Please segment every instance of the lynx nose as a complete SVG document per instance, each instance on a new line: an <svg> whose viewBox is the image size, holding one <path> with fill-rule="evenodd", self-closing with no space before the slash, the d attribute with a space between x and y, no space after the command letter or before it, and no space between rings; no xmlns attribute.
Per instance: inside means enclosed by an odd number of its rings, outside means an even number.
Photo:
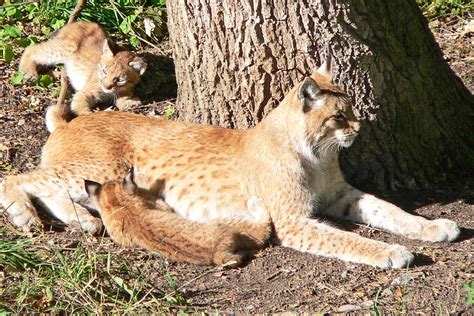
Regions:
<svg viewBox="0 0 474 316"><path fill-rule="evenodd" d="M354 131L354 132L358 133L360 130L360 123L358 122L352 122L351 126Z"/></svg>
<svg viewBox="0 0 474 316"><path fill-rule="evenodd" d="M105 89L110 90L111 90L114 86L113 82L104 82L103 85Z"/></svg>

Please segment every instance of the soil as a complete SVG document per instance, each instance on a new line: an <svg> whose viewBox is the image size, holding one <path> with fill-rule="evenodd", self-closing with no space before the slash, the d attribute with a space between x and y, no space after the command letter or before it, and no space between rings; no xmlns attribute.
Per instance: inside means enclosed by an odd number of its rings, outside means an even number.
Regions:
<svg viewBox="0 0 474 316"><path fill-rule="evenodd" d="M227 270L172 262L138 249L123 249L109 241L104 244L98 237L89 237L88 242L93 246L109 247L110 251L119 251L122 257L142 268L158 288L170 289L164 277L168 272L174 277L180 291L193 309L234 313L290 312L340 312L376 310L376 305L386 312L474 314L474 306L466 304L467 293L463 285L474 280L474 206L474 185L472 177L451 183L448 189L429 192L421 192L416 195L400 192L376 193L409 211L430 218L447 218L455 221L463 227L461 239L451 244L419 242L388 234L364 225L356 225L343 222L333 223L344 229L354 231L366 237L404 245L417 254L414 266L404 270L384 270L311 255L280 247L270 247L261 252L243 268ZM41 148L48 135L44 123L44 109L55 101L55 97L49 97L50 92L29 86L14 87L8 80L15 72L17 64L4 64L0 65L0 96L2 103L0 110L0 177L32 170L38 164ZM445 54L447 60L472 92L474 88L473 75L472 23L470 29L466 21L431 22L431 27ZM176 85L172 77L173 67L169 56L158 51L148 50L150 69L138 91L144 98L146 104L135 110L148 115L162 115L176 93ZM44 238L55 244L68 244L77 237L76 233L66 230L44 233ZM0 225L5 225L6 218L0 218Z"/></svg>

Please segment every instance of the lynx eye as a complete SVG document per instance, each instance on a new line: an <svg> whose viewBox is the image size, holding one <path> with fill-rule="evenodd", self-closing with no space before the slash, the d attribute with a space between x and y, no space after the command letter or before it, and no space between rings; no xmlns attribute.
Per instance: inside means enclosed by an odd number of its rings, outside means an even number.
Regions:
<svg viewBox="0 0 474 316"><path fill-rule="evenodd" d="M344 115L341 113L338 113L332 117L337 121L344 121L346 119Z"/></svg>
<svg viewBox="0 0 474 316"><path fill-rule="evenodd" d="M120 85L124 85L126 83L126 79L123 77L118 77L116 80L117 84Z"/></svg>

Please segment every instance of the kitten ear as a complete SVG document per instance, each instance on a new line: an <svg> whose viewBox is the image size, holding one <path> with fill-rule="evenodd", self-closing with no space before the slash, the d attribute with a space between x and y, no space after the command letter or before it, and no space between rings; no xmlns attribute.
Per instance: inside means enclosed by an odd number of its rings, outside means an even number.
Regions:
<svg viewBox="0 0 474 316"><path fill-rule="evenodd" d="M139 57L135 57L130 63L129 61L129 66L131 66L134 71L138 72L140 76L144 73L147 67L147 63L146 62L143 58Z"/></svg>
<svg viewBox="0 0 474 316"><path fill-rule="evenodd" d="M317 73L318 73L326 77L330 81L334 80L333 79L332 68L332 55L330 49L329 43L327 43L325 49L326 55L326 59L320 67L318 68Z"/></svg>
<svg viewBox="0 0 474 316"><path fill-rule="evenodd" d="M84 179L84 183L85 189L90 198L98 198L100 194L102 189L102 185L101 184L94 181Z"/></svg>
<svg viewBox="0 0 474 316"><path fill-rule="evenodd" d="M309 111L314 108L321 107L324 96L320 88L317 84L315 80L309 77L307 77L303 82L299 88L298 93L298 98L303 106L303 110L305 113Z"/></svg>
<svg viewBox="0 0 474 316"><path fill-rule="evenodd" d="M136 191L138 187L134 179L134 169L135 168L131 167L128 172L126 176L124 178L122 183L125 190L130 194L134 194Z"/></svg>
<svg viewBox="0 0 474 316"><path fill-rule="evenodd" d="M103 44L103 47L102 56L109 57L113 57L114 55L111 49L110 48L109 44L107 39L106 39Z"/></svg>

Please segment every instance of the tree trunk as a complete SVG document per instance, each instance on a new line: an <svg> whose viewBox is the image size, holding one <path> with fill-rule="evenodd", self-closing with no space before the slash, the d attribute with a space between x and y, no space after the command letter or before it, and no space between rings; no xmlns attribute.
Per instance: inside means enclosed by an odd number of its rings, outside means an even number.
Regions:
<svg viewBox="0 0 474 316"><path fill-rule="evenodd" d="M291 87L316 70L323 58L323 48L329 41L334 58L335 78L353 99L357 115L364 120L362 132L355 144L343 154L342 163L346 175L357 184L371 184L381 189L402 187L411 189L423 187L444 179L447 170L474 170L473 118L474 98L443 60L442 54L414 0L406 1L348 0L344 1L276 0L272 1L256 0L231 1L207 0L170 0L168 4L168 22L175 64L178 87L177 109L181 118L188 121L217 124L228 127L245 128L254 125L279 103Z"/></svg>

